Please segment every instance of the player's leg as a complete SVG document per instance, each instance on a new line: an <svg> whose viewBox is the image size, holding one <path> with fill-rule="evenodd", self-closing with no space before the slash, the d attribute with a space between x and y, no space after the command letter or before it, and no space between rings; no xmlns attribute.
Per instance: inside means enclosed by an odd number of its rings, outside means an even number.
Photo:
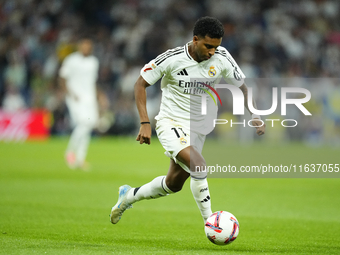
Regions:
<svg viewBox="0 0 340 255"><path fill-rule="evenodd" d="M72 153L74 153L76 149L76 144L78 143L79 137L77 130L77 124L73 129L71 133L71 135L67 146L66 153L74 152Z"/></svg>
<svg viewBox="0 0 340 255"><path fill-rule="evenodd" d="M88 149L91 137L91 133L93 128L92 126L86 124L82 124L77 127L77 130L79 137L78 143L77 143L75 152L76 156L76 165L80 167L85 167L85 161L87 154Z"/></svg>
<svg viewBox="0 0 340 255"><path fill-rule="evenodd" d="M157 177L150 182L136 188L132 188L127 185L121 186L119 192L119 198L117 204L112 208L110 218L111 216L111 221L114 225L119 221L123 213L126 209L130 208L133 203L146 199L153 199L161 197L177 192L181 190L186 180L190 175L171 159L170 164L169 170L166 176L161 176Z"/></svg>
<svg viewBox="0 0 340 255"><path fill-rule="evenodd" d="M212 214L211 207L210 194L207 179L207 172L199 171L199 167L204 167L205 170L206 163L203 157L194 147L191 146L184 149L177 154L177 159L187 166L190 170L190 174L191 178L190 182L190 186L192 193L200 211L204 221L206 221L208 217ZM195 166L199 166L198 170Z"/></svg>
<svg viewBox="0 0 340 255"><path fill-rule="evenodd" d="M157 122L156 129L157 135L159 140L166 151L166 155L171 159L169 170L167 176L161 176L157 177L150 182L138 188L132 188L127 185L121 186L119 192L119 197L118 201L111 211L111 222L115 224L118 222L123 212L134 203L141 200L157 198L180 191L186 179L190 176L189 171L184 170L181 165L176 163L176 156L178 152L189 145L190 139L187 144L187 137L183 138L190 132L183 128L181 133L183 137L179 137L174 131L178 126L178 124L172 120L165 119ZM186 142L182 142L183 139ZM182 166L186 168L183 164Z"/></svg>
<svg viewBox="0 0 340 255"><path fill-rule="evenodd" d="M175 163L173 159L170 159L170 165L169 170L166 176L160 176L156 178L150 182L140 187L134 188L129 192L127 198L129 203L131 204L141 200L148 199L152 199L156 198L180 191L187 178L189 177L189 174L185 171L177 164Z"/></svg>
<svg viewBox="0 0 340 255"><path fill-rule="evenodd" d="M76 166L76 156L75 152L77 148L77 145L80 139L79 131L77 128L77 124L73 129L69 140L65 155L65 158L67 163L70 168L75 168Z"/></svg>
<svg viewBox="0 0 340 255"><path fill-rule="evenodd" d="M66 152L66 159L68 163L71 168L78 167L82 167L84 166L88 148L91 136L92 128L93 127L82 123L78 123L73 130L70 138Z"/></svg>
<svg viewBox="0 0 340 255"><path fill-rule="evenodd" d="M67 163L70 168L75 168L76 166L76 156L75 152L77 148L77 145L80 139L79 124L79 122L77 118L77 111L78 105L74 100L68 99L67 101L66 99L66 103L70 117L71 122L73 127L68 144L66 150L65 154L65 158Z"/></svg>
<svg viewBox="0 0 340 255"><path fill-rule="evenodd" d="M180 137L172 130L178 126L174 121L168 119L157 121L156 129L157 135L159 140L166 151L166 155L170 158L170 165L169 170L167 176L161 176L154 179L153 181L138 188L134 188L133 191L129 192L128 199L129 203L133 203L140 200L146 199L155 198L176 192L180 191L184 183L189 176L189 173L182 169L182 167L176 163L176 157L177 153L187 146L187 143L181 143ZM181 133L184 137L184 134L190 132L185 130L186 131Z"/></svg>
<svg viewBox="0 0 340 255"><path fill-rule="evenodd" d="M172 159L170 161L170 165L169 170L166 177L166 184L169 189L175 193L175 192L179 192L182 188L185 182L188 178L190 175L189 173L184 170L183 169L183 168Z"/></svg>
<svg viewBox="0 0 340 255"><path fill-rule="evenodd" d="M70 141L70 146L75 154L75 166L85 170L89 167L86 162L86 158L91 136L92 131L96 125L98 118L98 116L96 104L92 103L85 104L83 103L77 103L74 108L71 112L72 119L74 119L76 124L75 128L72 133Z"/></svg>

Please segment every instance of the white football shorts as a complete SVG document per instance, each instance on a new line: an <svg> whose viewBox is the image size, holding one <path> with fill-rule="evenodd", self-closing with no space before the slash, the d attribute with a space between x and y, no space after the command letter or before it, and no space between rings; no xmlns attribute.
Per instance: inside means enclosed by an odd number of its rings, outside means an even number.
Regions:
<svg viewBox="0 0 340 255"><path fill-rule="evenodd" d="M166 150L164 154L168 157L172 159L178 164L186 171L190 174L190 169L183 163L176 159L177 154L182 150L187 147L192 146L200 153L202 153L203 147L205 140L206 135L203 135L190 130L190 128L188 125L184 125L171 119L164 118L157 121L156 126L156 130L158 138L164 149Z"/></svg>
<svg viewBox="0 0 340 255"><path fill-rule="evenodd" d="M80 124L82 125L86 125L91 127L95 127L98 121L99 116L98 111L98 107L96 103L97 102L85 102L80 100L78 101L67 99L66 102L72 122L73 126Z"/></svg>

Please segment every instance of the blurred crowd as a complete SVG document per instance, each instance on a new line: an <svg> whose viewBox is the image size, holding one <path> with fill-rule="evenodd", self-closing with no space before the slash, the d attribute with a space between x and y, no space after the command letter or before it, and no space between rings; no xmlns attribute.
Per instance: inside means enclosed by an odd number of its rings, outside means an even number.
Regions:
<svg viewBox="0 0 340 255"><path fill-rule="evenodd" d="M332 77L339 77L340 63L340 0L304 0L300 1L258 0L187 0L180 1L170 0L125 0L0 0L0 104L2 108L9 111L25 108L45 108L51 111L54 117L52 133L61 134L68 131L69 125L63 96L58 86L57 74L61 63L66 56L76 50L76 43L80 35L88 34L93 37L95 44L94 55L100 60L99 85L99 100L103 122L103 131L115 134L130 133L134 131L138 124L133 98L133 85L143 65L167 49L182 45L192 39L192 29L195 22L199 17L209 15L220 19L226 31L221 45L226 47L239 64L246 75L251 78ZM156 114L159 101L160 89L158 85L148 89L151 115Z"/></svg>

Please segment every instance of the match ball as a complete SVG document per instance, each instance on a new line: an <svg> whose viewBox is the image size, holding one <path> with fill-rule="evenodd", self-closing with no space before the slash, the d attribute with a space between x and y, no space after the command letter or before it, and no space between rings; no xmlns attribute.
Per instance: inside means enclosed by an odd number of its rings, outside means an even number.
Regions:
<svg viewBox="0 0 340 255"><path fill-rule="evenodd" d="M229 244L234 241L237 237L239 233L239 224L235 216L229 212L223 211L217 211L210 216L205 224L205 232L208 239L213 243L217 245L225 245Z"/></svg>

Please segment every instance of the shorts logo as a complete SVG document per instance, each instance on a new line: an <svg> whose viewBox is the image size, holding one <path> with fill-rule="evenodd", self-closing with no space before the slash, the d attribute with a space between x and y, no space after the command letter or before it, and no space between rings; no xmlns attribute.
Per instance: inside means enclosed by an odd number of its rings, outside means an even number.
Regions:
<svg viewBox="0 0 340 255"><path fill-rule="evenodd" d="M183 145L187 144L187 140L183 138L180 138L180 143Z"/></svg>
<svg viewBox="0 0 340 255"><path fill-rule="evenodd" d="M216 75L216 71L214 67L215 66L211 66L208 73L210 77L214 77Z"/></svg>

